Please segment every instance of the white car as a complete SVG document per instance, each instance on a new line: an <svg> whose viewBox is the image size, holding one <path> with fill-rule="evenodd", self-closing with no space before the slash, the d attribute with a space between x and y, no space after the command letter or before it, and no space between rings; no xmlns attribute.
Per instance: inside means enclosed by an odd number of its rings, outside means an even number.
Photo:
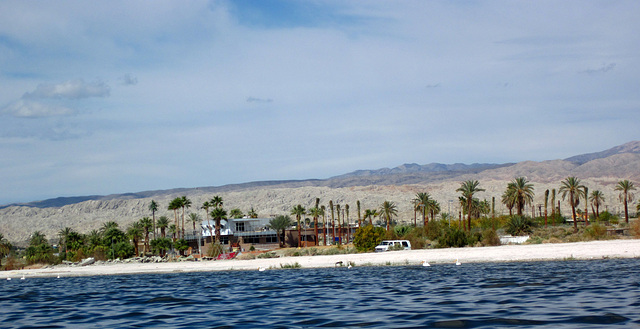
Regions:
<svg viewBox="0 0 640 329"><path fill-rule="evenodd" d="M411 250L411 243L407 240L383 240L379 245L375 247L375 252L382 252L392 250Z"/></svg>

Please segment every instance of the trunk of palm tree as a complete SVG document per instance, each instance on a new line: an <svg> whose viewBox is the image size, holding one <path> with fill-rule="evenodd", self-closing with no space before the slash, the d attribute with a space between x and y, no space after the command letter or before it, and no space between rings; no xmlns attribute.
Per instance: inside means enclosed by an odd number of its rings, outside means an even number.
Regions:
<svg viewBox="0 0 640 329"><path fill-rule="evenodd" d="M325 246L327 246L327 233L326 220L326 216L324 206L322 206L323 211L322 212L323 220L322 225L323 241Z"/></svg>
<svg viewBox="0 0 640 329"><path fill-rule="evenodd" d="M548 202L549 192L548 188L545 192L544 203L545 212L544 210L545 225L545 229L547 226L547 218Z"/></svg>
<svg viewBox="0 0 640 329"><path fill-rule="evenodd" d="M588 188L586 187L584 188L585 204L585 226L589 225L588 223L589 219L588 210Z"/></svg>
<svg viewBox="0 0 640 329"><path fill-rule="evenodd" d="M347 229L346 243L348 244L350 240L350 233L349 216L349 206L348 203L345 207L346 215L345 220L346 218L346 231Z"/></svg>
<svg viewBox="0 0 640 329"><path fill-rule="evenodd" d="M626 224L630 223L629 222L628 207L627 197L627 193L625 191L624 196L624 202L625 220Z"/></svg>
<svg viewBox="0 0 640 329"><path fill-rule="evenodd" d="M359 200L357 200L357 204L358 220L358 227L362 226L361 225L361 205Z"/></svg>

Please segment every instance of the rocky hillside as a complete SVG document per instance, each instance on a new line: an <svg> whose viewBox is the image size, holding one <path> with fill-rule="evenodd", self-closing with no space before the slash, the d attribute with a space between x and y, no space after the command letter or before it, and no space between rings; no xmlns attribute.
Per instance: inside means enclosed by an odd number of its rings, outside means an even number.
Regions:
<svg viewBox="0 0 640 329"><path fill-rule="evenodd" d="M336 204L351 206L349 216L351 221L358 220L356 202L360 201L362 209L377 208L385 200L395 201L399 209L399 219L406 222L413 221L413 212L411 202L417 192L429 192L440 204L443 212L458 213L456 189L462 181L470 179L479 180L482 188L487 190L477 195L482 199L499 199L507 183L516 176L525 176L534 183L536 194L535 204L542 203L545 189L558 188L561 180L568 176L577 175L591 190L600 189L605 193L607 207L614 211L621 207L613 187L620 179L629 179L640 185L640 142L632 142L605 151L558 160L537 162L529 161L513 164L498 164L450 165L430 164L422 166L412 164L390 169L360 171L323 180L257 182L224 186L139 192L119 195L60 198L4 207L0 209L0 230L9 240L17 243L27 240L30 233L39 230L54 239L61 228L71 227L81 232L99 229L105 221L115 221L124 226L145 216L152 216L147 207L152 199L161 206L156 216L166 215L173 220L174 213L166 210L169 201L178 196L186 195L194 204L187 212L198 212L204 219L205 215L200 205L215 195L223 196L226 209L239 208L245 212L253 207L261 217L289 213L291 207L299 203L310 208L315 202L315 198L320 198L321 204L327 205L330 199ZM497 202L497 211L506 213L506 209ZM563 202L562 208L567 211L568 205Z"/></svg>

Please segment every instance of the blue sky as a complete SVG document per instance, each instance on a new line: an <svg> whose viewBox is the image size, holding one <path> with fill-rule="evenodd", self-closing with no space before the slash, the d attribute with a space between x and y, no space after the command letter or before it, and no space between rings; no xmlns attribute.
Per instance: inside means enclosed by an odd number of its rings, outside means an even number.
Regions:
<svg viewBox="0 0 640 329"><path fill-rule="evenodd" d="M0 1L0 204L66 196L119 193L180 187L214 186L260 180L326 178L359 169L393 167L404 163L507 162L556 159L606 149L638 138L640 102L640 1L100 1Z"/></svg>

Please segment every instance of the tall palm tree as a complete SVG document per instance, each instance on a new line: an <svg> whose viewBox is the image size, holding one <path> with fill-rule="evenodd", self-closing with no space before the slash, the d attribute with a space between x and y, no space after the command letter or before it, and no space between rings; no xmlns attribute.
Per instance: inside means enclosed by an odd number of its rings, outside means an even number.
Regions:
<svg viewBox="0 0 640 329"><path fill-rule="evenodd" d="M279 245L279 247L283 247L284 241L284 234L287 228L293 224L290 217L286 215L279 215L269 221L268 227L276 231L277 240Z"/></svg>
<svg viewBox="0 0 640 329"><path fill-rule="evenodd" d="M562 196L563 201L568 195L569 199L569 203L572 209L572 216L574 224L574 230L577 231L577 227L576 208L579 205L580 199L583 195L585 186L581 184L581 180L571 175L561 182L561 185L558 191Z"/></svg>
<svg viewBox="0 0 640 329"><path fill-rule="evenodd" d="M215 239L216 243L220 243L221 231L221 220L226 219L227 219L227 212L221 207L216 207L211 211L210 215L215 221Z"/></svg>
<svg viewBox="0 0 640 329"><path fill-rule="evenodd" d="M595 207L595 210L592 209L593 212L596 219L599 219L599 210L600 206L604 204L605 199L604 194L602 191L598 190L594 190L589 197L589 200L592 206L592 208Z"/></svg>
<svg viewBox="0 0 640 329"><path fill-rule="evenodd" d="M197 234L196 225L197 222L198 224L201 220L201 216L196 213L190 213L189 216L189 221L192 222L193 226L193 231L194 235Z"/></svg>
<svg viewBox="0 0 640 329"><path fill-rule="evenodd" d="M337 216L337 232L339 239L338 238L338 243L341 244L342 242L342 234L343 234L342 230L342 226L340 217L341 213L341 206L338 204L335 205L335 207Z"/></svg>
<svg viewBox="0 0 640 329"><path fill-rule="evenodd" d="M358 220L358 227L360 227L362 223L361 218L361 205L360 200L357 200L356 206L357 204Z"/></svg>
<svg viewBox="0 0 640 329"><path fill-rule="evenodd" d="M333 202L331 199L329 202L329 206L331 213L331 218L332 236L332 240L335 240L335 230L334 209Z"/></svg>
<svg viewBox="0 0 640 329"><path fill-rule="evenodd" d="M547 189L545 190L544 199L544 207L545 211L544 212L545 224L545 228L547 227L548 213L548 209L549 191L550 193L549 189Z"/></svg>
<svg viewBox="0 0 640 329"><path fill-rule="evenodd" d="M145 242L144 243L144 251L142 252L146 252L150 251L149 238L149 233L150 229L152 229L154 224L153 220L147 217L143 217L139 222L142 229L143 229Z"/></svg>
<svg viewBox="0 0 640 329"><path fill-rule="evenodd" d="M138 256L139 254L138 242L141 237L142 239L142 230L141 226L139 222L133 222L127 229L126 233L129 238L131 240L134 247L135 252L135 256Z"/></svg>
<svg viewBox="0 0 640 329"><path fill-rule="evenodd" d="M479 188L479 182L476 180L469 180L462 183L461 184L460 188L457 189L456 192L460 192L466 201L468 221L468 230L471 231L471 218L473 202L473 195L479 192L485 191L485 189Z"/></svg>
<svg viewBox="0 0 640 329"><path fill-rule="evenodd" d="M551 200L552 211L551 213L553 219L554 217L554 223L555 223L556 205L556 189L554 188L552 188L551 193Z"/></svg>
<svg viewBox="0 0 640 329"><path fill-rule="evenodd" d="M167 209L169 210L173 210L174 212L174 224L176 227L176 234L179 230L179 224L178 220L177 211L181 206L181 198L177 197L170 201Z"/></svg>
<svg viewBox="0 0 640 329"><path fill-rule="evenodd" d="M213 239L213 228L209 220L209 208L214 206L208 201L205 201L201 207L201 209L204 209L205 211L205 215L207 223L207 227L209 230L211 238ZM206 238L205 241L206 243Z"/></svg>
<svg viewBox="0 0 640 329"><path fill-rule="evenodd" d="M414 199L417 203L419 208L422 212L422 216L423 224L426 228L428 225L428 220L427 211L428 205L431 199L431 197L429 193L425 192L419 192L418 194L417 192L415 199Z"/></svg>
<svg viewBox="0 0 640 329"><path fill-rule="evenodd" d="M242 211L238 208L234 208L229 211L229 217L234 219L238 219L243 217L244 215Z"/></svg>
<svg viewBox="0 0 640 329"><path fill-rule="evenodd" d="M249 217L250 218L258 218L258 215L256 211L252 206L250 210L249 210L247 214Z"/></svg>
<svg viewBox="0 0 640 329"><path fill-rule="evenodd" d="M313 207L308 210L308 215L313 217L314 225L314 229L315 241L318 246L318 219L321 215L321 209L317 207Z"/></svg>
<svg viewBox="0 0 640 329"><path fill-rule="evenodd" d="M305 215L306 214L306 210L301 204L297 204L299 205L293 207L290 214L296 216L297 225L298 237L298 247L300 247L302 242L301 237L301 216Z"/></svg>
<svg viewBox="0 0 640 329"><path fill-rule="evenodd" d="M589 225L588 224L589 217L588 210L588 195L589 197L588 187L584 186L583 196L585 200L585 209L584 213L585 219L585 226Z"/></svg>
<svg viewBox="0 0 640 329"><path fill-rule="evenodd" d="M320 209L321 210L321 214L323 218L322 227L323 236L323 240L325 247L327 244L327 236L326 217L326 208L323 204Z"/></svg>
<svg viewBox="0 0 640 329"><path fill-rule="evenodd" d="M350 240L350 233L349 214L349 204L346 204L345 207L345 212L346 216L343 219L343 221L346 220L346 225L345 223L346 229L346 243L348 244Z"/></svg>
<svg viewBox="0 0 640 329"><path fill-rule="evenodd" d="M192 201L185 196L182 196L180 199L180 205L182 209L182 235L183 239L185 235L185 208L187 209L191 207L192 203Z"/></svg>
<svg viewBox="0 0 640 329"><path fill-rule="evenodd" d="M390 223L393 217L393 216L397 216L398 211L395 203L391 201L384 201L381 206L380 209L380 214L385 217L386 223L386 228L388 232L390 229Z"/></svg>
<svg viewBox="0 0 640 329"><path fill-rule="evenodd" d="M156 230L156 224L155 213L158 209L158 204L153 200L151 200L151 201L148 208L152 213L153 231L154 237L155 237L157 233Z"/></svg>
<svg viewBox="0 0 640 329"><path fill-rule="evenodd" d="M219 208L223 206L223 198L217 195L210 200L210 204L214 207Z"/></svg>
<svg viewBox="0 0 640 329"><path fill-rule="evenodd" d="M74 230L68 227L65 227L58 232L59 240L59 244L61 251L65 252L66 254L67 250L67 245L68 239L71 234Z"/></svg>
<svg viewBox="0 0 640 329"><path fill-rule="evenodd" d="M628 180L619 181L615 188L616 191L620 191L619 198L622 203L623 201L625 212L625 221L628 225L629 221L628 208L628 203L633 201L635 197L633 191L637 190L632 181Z"/></svg>
<svg viewBox="0 0 640 329"><path fill-rule="evenodd" d="M532 204L534 199L534 189L532 184L524 177L517 177L507 185L507 195L512 198L516 207L518 215L522 216L525 205Z"/></svg>
<svg viewBox="0 0 640 329"><path fill-rule="evenodd" d="M168 228L169 224L169 220L167 216L160 216L157 221L156 224L158 229L160 229L161 237L164 238L166 237L166 229Z"/></svg>

